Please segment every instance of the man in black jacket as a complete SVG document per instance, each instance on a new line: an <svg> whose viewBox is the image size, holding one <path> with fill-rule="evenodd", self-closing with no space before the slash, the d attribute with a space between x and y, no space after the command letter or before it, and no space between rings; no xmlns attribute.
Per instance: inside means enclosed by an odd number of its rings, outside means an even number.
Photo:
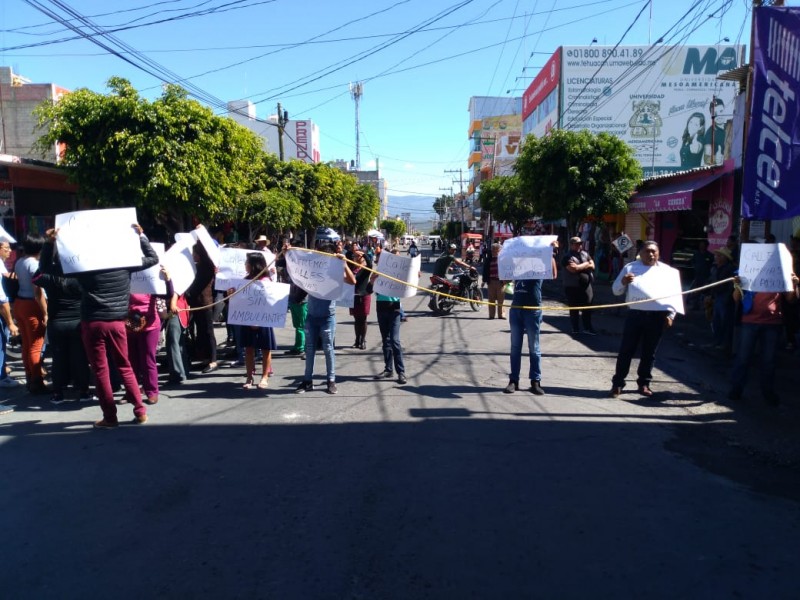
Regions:
<svg viewBox="0 0 800 600"><path fill-rule="evenodd" d="M94 423L94 427L100 429L110 429L118 426L117 410L111 386L107 351L110 353L125 387L127 400L134 405L134 424L144 424L148 419L136 378L129 362L125 321L128 316L131 272L144 270L158 264L159 259L139 224L132 225L139 235L142 253L141 266L76 273L69 275L76 278L82 289L81 308L81 324L83 343L96 380L96 388L104 418ZM54 240L57 233L55 229L52 234Z"/></svg>

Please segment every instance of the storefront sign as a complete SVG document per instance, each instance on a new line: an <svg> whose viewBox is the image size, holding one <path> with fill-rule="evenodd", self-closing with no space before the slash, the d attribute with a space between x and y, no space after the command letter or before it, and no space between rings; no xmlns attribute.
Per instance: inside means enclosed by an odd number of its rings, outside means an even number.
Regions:
<svg viewBox="0 0 800 600"><path fill-rule="evenodd" d="M639 213L660 212L690 210L692 206L692 190L670 194L646 197L631 201L629 205L629 211L635 213Z"/></svg>

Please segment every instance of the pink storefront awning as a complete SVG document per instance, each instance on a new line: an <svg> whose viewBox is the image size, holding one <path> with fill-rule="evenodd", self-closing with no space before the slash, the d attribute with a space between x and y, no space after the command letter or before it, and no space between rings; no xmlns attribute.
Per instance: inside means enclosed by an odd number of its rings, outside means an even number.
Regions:
<svg viewBox="0 0 800 600"><path fill-rule="evenodd" d="M632 196L628 204L630 213L649 213L690 210L692 206L692 200L694 192L701 189L720 178L728 170L724 169L719 169L707 175L679 182L670 182L660 186L653 187L637 193Z"/></svg>

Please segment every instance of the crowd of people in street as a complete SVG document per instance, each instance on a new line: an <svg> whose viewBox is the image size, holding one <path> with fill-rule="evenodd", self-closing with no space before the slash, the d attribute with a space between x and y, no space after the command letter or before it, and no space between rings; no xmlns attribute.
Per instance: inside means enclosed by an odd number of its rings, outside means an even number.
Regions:
<svg viewBox="0 0 800 600"><path fill-rule="evenodd" d="M107 430L118 426L117 405L127 403L133 406L133 423L144 424L148 419L146 406L159 402L158 348L164 342L168 386L187 382L193 358L203 375L220 369L215 323L224 319L225 298L237 290L215 295L216 267L200 241L191 247L197 275L183 294L176 294L166 267L160 269L168 291L165 295L130 293L130 273L156 266L160 260L140 226L133 224L141 245L141 266L66 274L57 258L57 229L48 230L44 236L27 235L11 273L4 266L12 251L9 241L0 241L0 267L4 285L0 287L0 388L15 388L24 384L8 367L6 348L10 338L19 336L27 389L30 394L50 394L53 405L75 400L99 402L103 415L94 427ZM688 309L707 311L713 348L735 355L729 397L733 402L742 399L752 361L758 362L761 393L772 406L780 403L774 385L775 353L782 340L794 349L800 327L798 277L792 273L793 291L782 293L754 293L743 291L737 276L738 243L732 236L727 246L709 252L707 243L701 243L691 260L695 271L691 289L705 288L685 296ZM433 276L446 277L453 266L476 271L478 261L488 299L488 319L509 319L509 381L504 393L519 391L524 340L527 334L530 392L543 396L540 333L543 317L542 304L542 279L501 280L498 261L503 241L496 240L480 249L480 261L459 259L455 243L446 244L433 267ZM336 395L336 301L319 299L292 282L284 253L304 245L288 238L276 243L277 259L268 263L272 241L261 235L251 244L236 244L247 249L246 279L281 281L290 285L288 303L295 342L283 353L306 361L295 392L314 391L315 354L321 349L325 363L325 391ZM406 318L400 299L373 291L382 254L401 252L376 238L353 241L318 239L315 249L343 260L343 281L354 286L354 300L349 312L353 320L353 350L367 349L368 321L374 304L385 368L376 378L408 383L400 331ZM627 311L609 395L616 399L623 393L633 358L639 354L636 382L639 395L652 397L653 369L661 337L674 323L676 312L672 307L632 304ZM562 254L555 242L551 264L554 280L561 272L572 335L597 335L592 320L596 264L579 236L573 236ZM227 324L228 339L245 371L243 389L267 390L272 372L272 355L278 348L273 328ZM667 277L671 268L662 262L658 243L638 242L636 258L620 267L611 287L614 294L623 297L637 277ZM407 253L413 258L420 253L413 241ZM45 370L45 349L51 357L50 374ZM793 249L797 272L798 250L796 242ZM512 293L511 305L506 307L506 292Z"/></svg>

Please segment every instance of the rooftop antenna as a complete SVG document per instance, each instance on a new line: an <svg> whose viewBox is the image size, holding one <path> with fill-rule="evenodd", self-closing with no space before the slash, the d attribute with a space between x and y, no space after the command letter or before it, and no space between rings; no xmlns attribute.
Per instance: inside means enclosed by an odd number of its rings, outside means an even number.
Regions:
<svg viewBox="0 0 800 600"><path fill-rule="evenodd" d="M360 99L363 94L363 82L350 83L350 93L355 103L355 129L356 151L356 170L360 170L360 135L359 112Z"/></svg>

